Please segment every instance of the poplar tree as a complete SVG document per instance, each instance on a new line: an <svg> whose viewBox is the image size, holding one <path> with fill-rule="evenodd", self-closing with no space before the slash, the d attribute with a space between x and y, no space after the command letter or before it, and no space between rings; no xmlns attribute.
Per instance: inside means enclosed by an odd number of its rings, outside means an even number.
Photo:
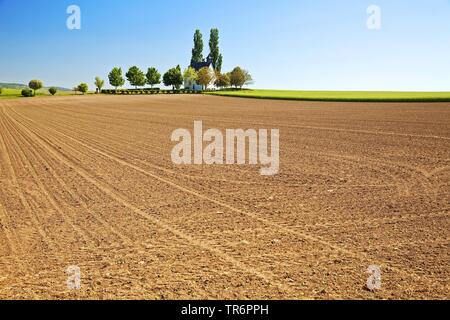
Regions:
<svg viewBox="0 0 450 320"><path fill-rule="evenodd" d="M192 51L192 57L191 62L194 63L198 63L203 61L203 47L204 47L202 34L198 28L195 32L194 37L194 47Z"/></svg>
<svg viewBox="0 0 450 320"><path fill-rule="evenodd" d="M209 46L210 48L210 56L212 60L213 68L217 71L218 71L219 61L220 56L219 41L219 30L216 28L212 28L210 34Z"/></svg>

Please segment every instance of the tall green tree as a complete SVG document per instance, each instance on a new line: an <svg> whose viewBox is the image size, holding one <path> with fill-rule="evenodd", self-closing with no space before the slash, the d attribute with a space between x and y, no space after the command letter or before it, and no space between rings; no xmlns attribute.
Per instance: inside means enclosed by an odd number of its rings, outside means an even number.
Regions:
<svg viewBox="0 0 450 320"><path fill-rule="evenodd" d="M210 52L210 56L212 60L213 68L217 71L218 71L217 67L218 67L219 58L220 54L219 43L219 31L217 28L213 28L210 32L210 38L209 42Z"/></svg>
<svg viewBox="0 0 450 320"><path fill-rule="evenodd" d="M223 62L223 58L222 54L219 54L219 56L216 68L215 67L216 72L221 73L222 69Z"/></svg>
<svg viewBox="0 0 450 320"><path fill-rule="evenodd" d="M203 38L202 34L198 28L195 32L194 37L194 47L192 50L192 56L191 63L195 63L202 62L203 60L203 47L204 49Z"/></svg>
<svg viewBox="0 0 450 320"><path fill-rule="evenodd" d="M100 91L101 93L101 91L104 86L105 81L100 78L101 77L96 77L95 80L95 85L99 93Z"/></svg>
<svg viewBox="0 0 450 320"><path fill-rule="evenodd" d="M179 90L179 89L183 83L183 76L181 71L181 67L179 65L175 68L173 68L169 70L165 73L163 77L163 81L165 86L171 86L175 91L175 89Z"/></svg>
<svg viewBox="0 0 450 320"><path fill-rule="evenodd" d="M34 95L36 95L36 91L42 88L43 86L43 82L40 80L31 80L29 83L29 89L30 87L33 91L34 89Z"/></svg>
<svg viewBox="0 0 450 320"><path fill-rule="evenodd" d="M125 84L125 80L122 75L122 69L117 67L116 67L112 69L113 70L109 73L108 77L110 85L116 88L123 86Z"/></svg>
<svg viewBox="0 0 450 320"><path fill-rule="evenodd" d="M153 87L153 86L161 83L161 75L156 68L152 67L153 68L149 68L147 74L146 73L147 84L151 85L152 89Z"/></svg>
<svg viewBox="0 0 450 320"><path fill-rule="evenodd" d="M136 66L132 66L126 74L127 79L132 86L135 86L136 90L139 87L145 86L147 80L145 74Z"/></svg>

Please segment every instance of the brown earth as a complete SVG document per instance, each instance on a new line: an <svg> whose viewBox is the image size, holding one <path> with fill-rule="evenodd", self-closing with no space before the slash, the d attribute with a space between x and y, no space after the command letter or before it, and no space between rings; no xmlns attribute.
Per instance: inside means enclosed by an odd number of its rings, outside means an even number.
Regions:
<svg viewBox="0 0 450 320"><path fill-rule="evenodd" d="M99 299L305 299L390 299L449 299L450 189L450 103L385 104L288 102L181 95L160 96L101 96L6 100L0 102L0 298ZM170 157L174 143L170 141L171 132L178 128L192 129L194 120L202 120L206 128L280 129L281 172L272 178L259 175L260 166L174 166ZM382 289L375 292L366 291L367 269L370 265L381 265ZM68 290L66 269L73 264L82 271L81 290Z"/></svg>

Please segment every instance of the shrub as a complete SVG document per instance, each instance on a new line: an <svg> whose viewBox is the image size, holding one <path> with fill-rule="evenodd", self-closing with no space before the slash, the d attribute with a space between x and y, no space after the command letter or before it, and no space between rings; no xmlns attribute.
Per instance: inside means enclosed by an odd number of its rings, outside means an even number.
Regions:
<svg viewBox="0 0 450 320"><path fill-rule="evenodd" d="M31 97L33 96L33 92L32 90L28 88L24 88L21 93L23 95L21 96L27 97Z"/></svg>
<svg viewBox="0 0 450 320"><path fill-rule="evenodd" d="M2 93L3 89L0 87L0 96Z"/></svg>
<svg viewBox="0 0 450 320"><path fill-rule="evenodd" d="M53 87L52 87L50 89L49 87L49 92L53 97L57 92L57 88Z"/></svg>
<svg viewBox="0 0 450 320"><path fill-rule="evenodd" d="M83 95L88 92L88 85L85 83L81 83L78 87L78 91L80 91Z"/></svg>

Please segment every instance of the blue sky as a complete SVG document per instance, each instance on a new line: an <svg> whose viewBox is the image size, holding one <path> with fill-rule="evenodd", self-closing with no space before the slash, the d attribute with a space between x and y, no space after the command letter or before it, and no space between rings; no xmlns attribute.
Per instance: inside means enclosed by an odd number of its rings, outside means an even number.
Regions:
<svg viewBox="0 0 450 320"><path fill-rule="evenodd" d="M257 88L313 90L405 90L450 91L450 0L220 0L165 1L133 0L124 1L114 0L0 0L0 82L13 82L26 83L33 78L40 78L48 85L71 87L81 82L88 82L92 88L94 76L106 77L112 66L121 66L124 70L135 64L144 69L154 65L163 72L179 63L184 69L189 64L195 28L201 29L205 40L205 56L208 52L209 29L213 27L220 28L221 50L224 56L224 69L228 70L238 65L251 71ZM81 30L66 29L67 7L76 3L81 9ZM381 30L368 30L366 23L369 16L366 11L371 3L381 7Z"/></svg>

